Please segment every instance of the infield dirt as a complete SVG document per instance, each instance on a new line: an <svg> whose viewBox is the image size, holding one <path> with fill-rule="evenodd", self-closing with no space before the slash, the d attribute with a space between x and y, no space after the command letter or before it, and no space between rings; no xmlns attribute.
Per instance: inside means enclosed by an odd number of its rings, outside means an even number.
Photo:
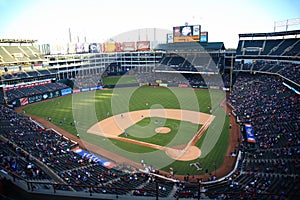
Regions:
<svg viewBox="0 0 300 200"><path fill-rule="evenodd" d="M141 120L146 117L158 117L186 121L196 124L201 124L205 126L199 130L201 132L195 133L196 139L200 139L200 137L205 131L213 120L214 116L204 113L186 110L170 109L152 109L148 110L142 110L124 113L123 113L109 117L95 124L86 131L89 133L94 134L127 142L156 149L165 150L166 154L170 157L176 160L185 160L183 161L193 160L201 156L201 151L198 147L194 146L194 138L187 144L182 144L183 148L179 149L176 147L165 147L154 144L139 141L126 138L119 137L127 128L135 124Z"/></svg>

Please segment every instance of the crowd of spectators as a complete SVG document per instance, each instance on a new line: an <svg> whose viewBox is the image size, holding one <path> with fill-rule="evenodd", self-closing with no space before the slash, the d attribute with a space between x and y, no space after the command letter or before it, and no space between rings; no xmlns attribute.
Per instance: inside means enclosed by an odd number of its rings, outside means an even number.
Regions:
<svg viewBox="0 0 300 200"><path fill-rule="evenodd" d="M265 72L274 73L278 74L299 84L300 70L300 64L288 62L265 61L264 61L257 61L253 63L236 64L235 66L235 70L238 70L253 71L253 72L258 71Z"/></svg>
<svg viewBox="0 0 300 200"><path fill-rule="evenodd" d="M192 87L200 87L198 86L206 87L210 86L229 87L230 83L230 78L229 74L217 74L213 75L199 74L192 74L162 73L158 72L152 73L137 73L135 74L136 78L139 83L155 83L158 81L171 85L173 84L177 86L179 84L185 84Z"/></svg>
<svg viewBox="0 0 300 200"><path fill-rule="evenodd" d="M0 140L0 147L1 145L0 154L0 158L1 168L14 173L26 179L33 180L42 179L53 180L50 176L45 173L36 163L29 152L25 151L17 144L24 143L23 138L28 137L28 140L33 142L33 137L34 139L36 133L39 133L43 131L40 127L26 119L23 115L19 114L4 106L0 104L0 135L7 140Z"/></svg>
<svg viewBox="0 0 300 200"><path fill-rule="evenodd" d="M94 187L92 191L98 193L115 194L115 188L133 188L132 195L145 196L155 196L155 177L147 173L138 172L134 173L130 172L125 172L116 168L109 169L95 162L89 158L80 156L71 150L79 145L78 144L52 130L47 130L29 118L3 105L0 105L0 125L1 129L0 148L0 167L4 170L15 174L27 180L39 180L53 182L53 180L62 180L57 183L68 184L77 191L87 192L90 187ZM173 188L173 184L167 184L161 183L159 186L159 195L164 197L168 196ZM127 190L120 190L118 194L125 194L131 191ZM56 187L60 190L69 190L69 187ZM55 178L49 171L56 173Z"/></svg>
<svg viewBox="0 0 300 200"><path fill-rule="evenodd" d="M19 99L23 97L27 97L35 95L43 94L48 92L52 92L63 89L68 87L68 86L64 84L59 82L54 82L56 83L50 83L43 85L39 85L35 86L25 87L17 89L11 89L5 92L5 95L3 91L0 91L0 103L3 103L4 101L4 96L6 95L7 99L7 102L11 102L15 100Z"/></svg>
<svg viewBox="0 0 300 200"><path fill-rule="evenodd" d="M74 78L70 79L74 82L74 89L88 88L100 86L104 85L102 83L101 75L94 74L90 74L90 75L79 75Z"/></svg>
<svg viewBox="0 0 300 200"><path fill-rule="evenodd" d="M250 176L250 178L245 178L241 181L243 184L239 184L240 189L243 191L267 192L271 192L276 193L276 190L283 194L292 193L297 193L299 196L298 189L300 186L299 180L300 166L300 151L299 147L300 143L300 128L299 130L300 118L299 114L300 106L300 97L295 93L282 84L283 80L277 76L257 74L256 75L244 74L240 74L237 80L229 99L230 104L235 108L235 112L240 120L242 131L244 134L243 127L244 123L250 123L254 128L256 143L255 147L249 144L245 138L243 145L243 160L240 166L241 177ZM285 180L289 180L289 185L283 184ZM275 181L279 181L278 185Z"/></svg>
<svg viewBox="0 0 300 200"><path fill-rule="evenodd" d="M52 178L42 170L39 166L35 164L34 160L32 159L21 151L19 147L14 147L13 143L0 141L0 167L5 170L9 172L12 172L25 179L30 180L41 180L52 181Z"/></svg>
<svg viewBox="0 0 300 200"><path fill-rule="evenodd" d="M237 169L234 174L217 183L202 185L201 189L209 198L218 199L297 199L300 195L299 191L300 185L299 177L300 171L300 131L299 127L300 121L300 117L299 113L300 109L300 96L282 84L283 79L277 76L257 74L253 75L244 73L240 73L234 85L229 98L229 103L235 108L235 112L240 121L241 128L245 123L250 123L254 128L256 144L248 143L245 138L240 145L242 159L238 161ZM199 189L197 186L181 184L176 193L177 197L190 198L197 198ZM244 133L243 127L240 133Z"/></svg>

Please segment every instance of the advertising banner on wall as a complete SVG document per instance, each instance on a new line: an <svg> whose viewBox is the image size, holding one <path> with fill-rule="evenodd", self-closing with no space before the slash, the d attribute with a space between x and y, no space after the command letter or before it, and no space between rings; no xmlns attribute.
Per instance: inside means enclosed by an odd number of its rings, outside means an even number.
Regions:
<svg viewBox="0 0 300 200"><path fill-rule="evenodd" d="M147 83L139 83L139 86L148 86L150 84L146 82Z"/></svg>
<svg viewBox="0 0 300 200"><path fill-rule="evenodd" d="M20 100L20 105L23 106L27 105L29 102L28 103L28 98L26 97L22 98Z"/></svg>
<svg viewBox="0 0 300 200"><path fill-rule="evenodd" d="M168 33L167 36L167 43L173 43L173 33Z"/></svg>
<svg viewBox="0 0 300 200"><path fill-rule="evenodd" d="M116 50L116 44L114 42L108 43L110 42L107 42L103 44L103 51L106 52L115 52Z"/></svg>
<svg viewBox="0 0 300 200"><path fill-rule="evenodd" d="M90 53L100 53L101 51L101 44L99 43L91 43L89 47L90 49Z"/></svg>
<svg viewBox="0 0 300 200"><path fill-rule="evenodd" d="M118 42L116 42L115 45L115 51L118 52L122 52L122 44Z"/></svg>
<svg viewBox="0 0 300 200"><path fill-rule="evenodd" d="M159 86L162 87L168 87L168 84L164 83L160 83Z"/></svg>
<svg viewBox="0 0 300 200"><path fill-rule="evenodd" d="M92 87L91 86L90 91L99 90L100 90L104 87L100 86L94 86L96 87Z"/></svg>
<svg viewBox="0 0 300 200"><path fill-rule="evenodd" d="M187 88L189 86L186 84L178 84L178 87L181 88Z"/></svg>
<svg viewBox="0 0 300 200"><path fill-rule="evenodd" d="M89 53L89 48L90 44L88 43L84 43L83 46L83 53Z"/></svg>
<svg viewBox="0 0 300 200"><path fill-rule="evenodd" d="M150 42L148 41L139 41L135 44L137 44L137 50L140 51L149 51L150 49Z"/></svg>
<svg viewBox="0 0 300 200"><path fill-rule="evenodd" d="M135 42L123 42L122 45L122 50L126 52L129 52L136 51L136 46Z"/></svg>
<svg viewBox="0 0 300 200"><path fill-rule="evenodd" d="M86 92L90 91L90 88L83 88L82 87L81 92Z"/></svg>
<svg viewBox="0 0 300 200"><path fill-rule="evenodd" d="M58 91L48 92L44 94L43 94L42 98L43 96L43 100L55 98L61 96L59 90Z"/></svg>
<svg viewBox="0 0 300 200"><path fill-rule="evenodd" d="M159 84L157 83L152 83L154 82L150 83L150 86L159 86Z"/></svg>
<svg viewBox="0 0 300 200"><path fill-rule="evenodd" d="M80 91L80 89L73 89L73 94L81 92Z"/></svg>
<svg viewBox="0 0 300 200"><path fill-rule="evenodd" d="M71 54L75 54L76 52L76 44L74 43L68 43L68 53Z"/></svg>
<svg viewBox="0 0 300 200"><path fill-rule="evenodd" d="M29 104L36 102L42 101L43 100L43 96L41 93L40 95L36 95L28 97L28 100Z"/></svg>
<svg viewBox="0 0 300 200"><path fill-rule="evenodd" d="M24 106L28 104L45 100L55 98L60 96L60 91L58 90L59 91L47 92L43 94L36 95L32 95L34 96L20 98L20 99L16 101L15 105L18 106Z"/></svg>
<svg viewBox="0 0 300 200"><path fill-rule="evenodd" d="M78 147L76 147L76 148L72 150L75 153L79 155L84 159L86 159L90 161L91 162L97 163L104 167L108 168L109 169L115 166L116 165L112 162L97 156L93 154Z"/></svg>
<svg viewBox="0 0 300 200"><path fill-rule="evenodd" d="M61 92L61 96L66 96L64 95L72 94L72 89L70 88L64 88L66 89L62 89Z"/></svg>
<svg viewBox="0 0 300 200"><path fill-rule="evenodd" d="M83 53L84 49L83 51L83 44L81 43L76 43L76 53Z"/></svg>
<svg viewBox="0 0 300 200"><path fill-rule="evenodd" d="M4 85L3 90L5 91L9 91L13 89L16 90L16 89L27 88L31 88L35 86L48 84L52 82L51 81L50 79L46 79L48 80L36 81L24 83L20 83L12 85Z"/></svg>
<svg viewBox="0 0 300 200"><path fill-rule="evenodd" d="M254 131L251 124L245 124L245 129L247 140L247 142L252 143L256 143L256 140L254 135Z"/></svg>

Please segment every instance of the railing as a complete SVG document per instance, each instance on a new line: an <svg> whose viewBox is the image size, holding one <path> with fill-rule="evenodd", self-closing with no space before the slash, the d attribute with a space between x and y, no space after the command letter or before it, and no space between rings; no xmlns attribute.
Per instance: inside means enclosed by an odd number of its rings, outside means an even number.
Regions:
<svg viewBox="0 0 300 200"><path fill-rule="evenodd" d="M53 182L29 181L13 173L4 171L3 168L0 172L1 176L9 180L15 185L19 187L28 193L32 193L49 196L50 195L54 196L56 195L61 196L83 198L96 198L94 199L105 198L117 199L120 197L123 199L128 199L132 200L137 199L172 199L176 196L182 196L182 198L186 198L183 190L183 193L176 193L171 197L159 197L159 185L160 181L155 181L155 188L151 189L139 189L127 187L119 188L121 187L90 186L86 186L73 184L64 184ZM200 199L203 197L221 195L235 195L242 199L247 196L252 198L250 199L258 199L268 197L278 197L278 199L285 198L298 199L300 195L299 193L282 194L283 193L260 193L240 191L241 192L220 192L208 191L204 188L204 184L200 179L198 183L182 183L186 186L193 186L193 190L190 191L190 197L196 199ZM63 190L59 189L63 186L67 188L70 187L79 187L83 189L83 191L76 192ZM134 191L140 191L142 195L133 195ZM109 194L99 192L98 194L97 190L102 191L108 191L111 193ZM38 186L45 185L47 189L43 189ZM124 190L128 194L121 194ZM148 194L152 191L152 195ZM172 192L169 193L172 195Z"/></svg>

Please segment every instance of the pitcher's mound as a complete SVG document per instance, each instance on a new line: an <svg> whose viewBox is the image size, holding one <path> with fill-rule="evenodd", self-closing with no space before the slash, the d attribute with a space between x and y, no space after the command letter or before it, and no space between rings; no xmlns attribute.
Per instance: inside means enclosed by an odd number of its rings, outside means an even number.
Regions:
<svg viewBox="0 0 300 200"><path fill-rule="evenodd" d="M168 133L172 130L170 128L166 127L159 127L155 129L155 132L158 133L162 133L163 134Z"/></svg>
<svg viewBox="0 0 300 200"><path fill-rule="evenodd" d="M200 157L201 153L201 151L198 147L194 146L191 146L186 149L184 148L179 148L173 147L175 148L169 148L166 150L166 154L173 159L178 160L184 161L188 161L196 159Z"/></svg>

